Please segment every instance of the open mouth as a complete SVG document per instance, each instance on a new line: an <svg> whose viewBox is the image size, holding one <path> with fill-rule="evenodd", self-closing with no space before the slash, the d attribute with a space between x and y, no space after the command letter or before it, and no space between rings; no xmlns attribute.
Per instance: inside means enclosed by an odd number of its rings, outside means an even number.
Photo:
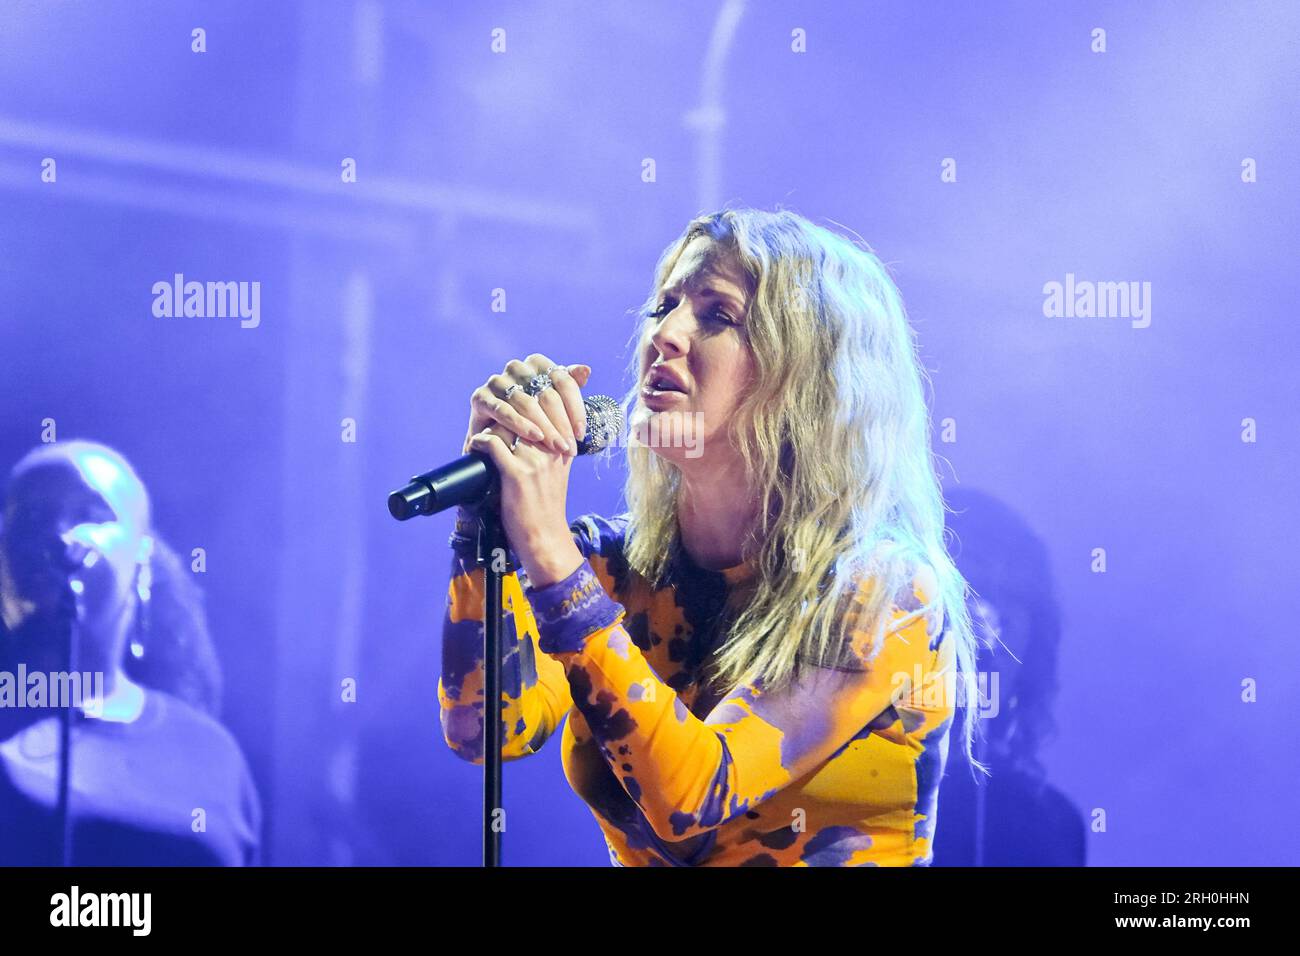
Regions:
<svg viewBox="0 0 1300 956"><path fill-rule="evenodd" d="M649 394L673 393L684 394L685 390L670 376L661 372L651 372L646 377L643 391Z"/></svg>

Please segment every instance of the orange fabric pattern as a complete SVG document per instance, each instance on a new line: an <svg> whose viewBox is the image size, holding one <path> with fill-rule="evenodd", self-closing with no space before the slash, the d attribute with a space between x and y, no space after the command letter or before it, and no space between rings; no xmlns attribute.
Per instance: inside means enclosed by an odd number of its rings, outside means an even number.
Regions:
<svg viewBox="0 0 1300 956"><path fill-rule="evenodd" d="M753 576L745 565L720 571L701 570L679 548L664 586L656 588L629 568L622 554L628 519L587 515L571 526L587 561L569 579L535 591L516 573L506 579L502 714L505 724L505 760L534 753L568 716L561 743L566 777L594 813L615 865L800 866L926 865L931 861L938 788L947 755L955 664L953 641L944 641L944 623L925 608L934 592L934 582L924 573L893 598L894 627L873 657L868 633L856 629L846 666L805 668L796 684L769 694L757 680L717 701L698 677L718 638L717 621L728 602L744 600ZM482 572L465 553L456 554L444 626L444 668L439 690L444 738L462 757L482 760Z"/></svg>

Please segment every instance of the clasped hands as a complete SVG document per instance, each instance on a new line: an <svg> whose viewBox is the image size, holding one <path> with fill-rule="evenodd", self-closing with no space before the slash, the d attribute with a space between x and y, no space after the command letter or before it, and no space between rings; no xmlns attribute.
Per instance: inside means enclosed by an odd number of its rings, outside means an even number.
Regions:
<svg viewBox="0 0 1300 956"><path fill-rule="evenodd" d="M584 560L572 538L566 512L569 471L577 450L577 441L586 435L586 415L581 392L592 371L586 364L561 365L536 352L525 359L508 361L502 373L492 376L471 394L471 408L464 453L476 451L490 456L500 475L500 517L510 544L527 573L531 587L540 588L570 576ZM549 376L549 384L536 381L536 376Z"/></svg>

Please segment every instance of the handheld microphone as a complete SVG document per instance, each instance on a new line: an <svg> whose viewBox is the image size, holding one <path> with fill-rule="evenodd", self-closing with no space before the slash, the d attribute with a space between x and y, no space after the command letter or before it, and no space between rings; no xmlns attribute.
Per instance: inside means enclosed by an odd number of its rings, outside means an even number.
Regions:
<svg viewBox="0 0 1300 956"><path fill-rule="evenodd" d="M472 452L442 466L414 477L403 487L388 495L388 508L395 520L404 521L418 515L432 515L458 505L474 506L491 495L498 483L497 469L489 456L480 452ZM577 455L597 454L614 443L624 427L623 411L616 400L606 394L584 398L587 425L585 437L577 442Z"/></svg>

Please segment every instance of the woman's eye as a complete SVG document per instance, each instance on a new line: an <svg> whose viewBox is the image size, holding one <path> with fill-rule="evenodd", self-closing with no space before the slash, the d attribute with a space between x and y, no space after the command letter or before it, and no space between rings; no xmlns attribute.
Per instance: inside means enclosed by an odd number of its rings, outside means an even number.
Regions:
<svg viewBox="0 0 1300 956"><path fill-rule="evenodd" d="M739 326L722 307L716 307L705 313L705 318L725 324L735 326ZM676 307L676 303L670 300L661 304L653 311L647 314L649 318L658 319L665 317Z"/></svg>

